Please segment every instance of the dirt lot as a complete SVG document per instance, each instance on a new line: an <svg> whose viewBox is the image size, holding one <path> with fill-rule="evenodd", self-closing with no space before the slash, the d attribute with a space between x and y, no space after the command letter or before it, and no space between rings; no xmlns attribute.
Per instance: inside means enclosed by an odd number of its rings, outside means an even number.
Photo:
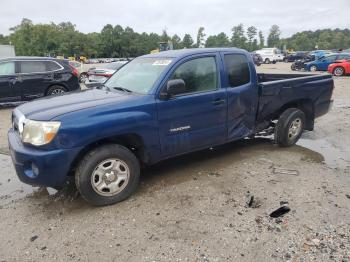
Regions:
<svg viewBox="0 0 350 262"><path fill-rule="evenodd" d="M10 109L0 110L0 151L0 167L2 171L0 178L0 261L189 261L350 261L350 137L350 77L335 78L336 87L334 95L335 103L332 111L316 121L315 132L306 132L296 147L279 148L268 139L246 140L171 160L145 170L138 192L125 202L110 207L94 208L84 203L71 186L54 194L53 190L35 189L20 183L16 177L7 150L6 131L10 125ZM270 212L278 208L281 201L287 201L291 211L282 218L274 219L269 217ZM280 63L275 65L263 65L257 69L261 72L289 72L289 64Z"/></svg>

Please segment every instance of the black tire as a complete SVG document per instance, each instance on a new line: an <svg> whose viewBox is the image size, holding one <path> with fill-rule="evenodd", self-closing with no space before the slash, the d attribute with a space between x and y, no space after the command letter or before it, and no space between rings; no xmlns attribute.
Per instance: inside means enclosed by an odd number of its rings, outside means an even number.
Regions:
<svg viewBox="0 0 350 262"><path fill-rule="evenodd" d="M296 67L295 64L292 64L291 66L291 70L296 71Z"/></svg>
<svg viewBox="0 0 350 262"><path fill-rule="evenodd" d="M334 76L343 76L345 72L344 68L340 66L338 66L334 68L333 73Z"/></svg>
<svg viewBox="0 0 350 262"><path fill-rule="evenodd" d="M276 64L276 61L274 60L273 59L272 64Z"/></svg>
<svg viewBox="0 0 350 262"><path fill-rule="evenodd" d="M140 165L138 160L134 154L128 149L123 146L114 144L107 144L99 147L87 153L80 162L75 173L75 183L78 190L84 199L89 203L95 206L102 206L114 204L122 201L129 197L136 189L139 183L140 171ZM103 162L114 158L126 164L129 171L128 180L122 190L114 195L106 196L97 192L93 185L92 177L97 167Z"/></svg>
<svg viewBox="0 0 350 262"><path fill-rule="evenodd" d="M61 94L67 92L66 88L62 86L58 85L54 85L50 87L49 87L46 93L46 95L50 96L53 95Z"/></svg>
<svg viewBox="0 0 350 262"><path fill-rule="evenodd" d="M305 126L305 114L300 110L296 108L289 108L282 113L279 118L275 128L275 142L281 146L286 147L294 145L299 139L301 136ZM292 125L293 123L298 124L300 123L300 127L294 134L294 129L292 129Z"/></svg>
<svg viewBox="0 0 350 262"><path fill-rule="evenodd" d="M270 64L271 62L269 58L266 58L265 61L266 64Z"/></svg>

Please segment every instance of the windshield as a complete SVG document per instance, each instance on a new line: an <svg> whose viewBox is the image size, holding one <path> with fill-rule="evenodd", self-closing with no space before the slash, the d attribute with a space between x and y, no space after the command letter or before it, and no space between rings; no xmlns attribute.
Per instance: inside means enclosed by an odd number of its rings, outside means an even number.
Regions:
<svg viewBox="0 0 350 262"><path fill-rule="evenodd" d="M111 63L106 65L105 68L108 69L116 70L123 66L126 62L113 62Z"/></svg>
<svg viewBox="0 0 350 262"><path fill-rule="evenodd" d="M138 58L133 60L124 66L118 71L108 80L103 84L111 90L121 88L134 92L144 94L148 93L151 89L153 85L164 70L171 62L171 59L159 58Z"/></svg>

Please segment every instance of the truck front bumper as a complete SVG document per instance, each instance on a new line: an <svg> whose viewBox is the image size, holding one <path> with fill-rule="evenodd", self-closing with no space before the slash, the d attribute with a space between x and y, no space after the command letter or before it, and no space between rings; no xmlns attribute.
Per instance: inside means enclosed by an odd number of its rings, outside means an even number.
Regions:
<svg viewBox="0 0 350 262"><path fill-rule="evenodd" d="M17 133L11 128L8 133L8 141L12 160L18 176L21 181L27 184L57 188L61 187L65 182L73 161L81 149L82 148L64 149L57 149L48 151L26 146L22 143Z"/></svg>

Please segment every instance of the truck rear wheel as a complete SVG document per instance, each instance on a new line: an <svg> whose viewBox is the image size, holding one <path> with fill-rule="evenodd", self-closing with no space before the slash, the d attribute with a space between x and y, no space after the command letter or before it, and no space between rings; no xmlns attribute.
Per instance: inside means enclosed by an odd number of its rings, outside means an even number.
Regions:
<svg viewBox="0 0 350 262"><path fill-rule="evenodd" d="M282 113L279 118L277 124L275 128L275 141L281 146L285 147L294 145L298 141L302 134L303 130L305 126L305 114L300 110L296 108L289 108Z"/></svg>
<svg viewBox="0 0 350 262"><path fill-rule="evenodd" d="M87 153L80 162L75 174L75 182L78 190L84 199L91 204L97 206L111 205L124 200L130 196L136 189L139 183L140 171L140 167L139 162L135 155L129 150L121 145L109 144L97 148Z"/></svg>

